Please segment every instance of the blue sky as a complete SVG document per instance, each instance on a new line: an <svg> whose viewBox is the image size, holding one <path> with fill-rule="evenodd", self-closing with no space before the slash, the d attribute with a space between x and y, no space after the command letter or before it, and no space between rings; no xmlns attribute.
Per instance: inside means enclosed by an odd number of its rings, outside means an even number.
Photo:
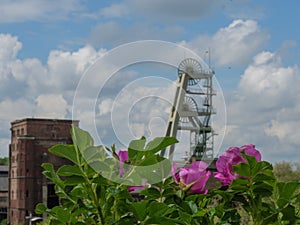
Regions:
<svg viewBox="0 0 300 225"><path fill-rule="evenodd" d="M211 49L211 62L224 95L227 113L227 129L221 151L231 146L238 146L248 143L253 143L261 150L265 159L274 162L283 160L290 161L299 161L300 131L298 133L300 109L300 91L298 84L300 77L299 67L300 49L300 31L296 23L300 20L299 9L300 5L299 1L261 0L155 0L151 1L147 0L100 1L94 0L34 0L18 1L2 0L0 4L0 122L0 156L8 156L8 145L10 136L9 127L12 120L28 117L40 117L71 118L72 103L77 84L84 71L98 59L113 48L125 43L142 40L161 40L175 43L191 49L207 62L207 50ZM103 96L99 97L96 114L102 118L98 124L100 135L107 137L107 142L116 140L111 138L112 128L105 121L109 121L114 100L127 85L145 75L166 74L166 78L176 81L176 76L172 77L173 69L162 66L144 66L130 67L119 72L111 83L107 85ZM136 134L146 133L147 127L140 120L151 120L150 116L158 116L157 109L151 109L147 117L137 117L132 129L138 130ZM161 86L158 81L157 87L145 87L142 92L151 92L156 88ZM166 84L164 91L172 99L172 89ZM142 105L136 108L136 115L143 113ZM83 117L89 118L94 112L83 112ZM82 98L82 107L92 99ZM156 107L167 107L163 104L155 102ZM137 87L133 95L141 95ZM85 127L90 128L88 122Z"/></svg>

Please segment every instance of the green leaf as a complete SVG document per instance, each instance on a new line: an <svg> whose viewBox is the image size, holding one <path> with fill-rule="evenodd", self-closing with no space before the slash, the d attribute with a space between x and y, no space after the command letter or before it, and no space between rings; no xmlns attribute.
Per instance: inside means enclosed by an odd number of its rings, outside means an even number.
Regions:
<svg viewBox="0 0 300 225"><path fill-rule="evenodd" d="M277 183L279 191L280 196L281 198L290 199L294 194L297 189L300 188L300 182L294 181L289 181L291 182L283 183Z"/></svg>
<svg viewBox="0 0 300 225"><path fill-rule="evenodd" d="M139 159L141 159L144 154L142 151L144 151L144 147L146 142L146 138L144 137L140 138L142 139L136 140L132 140L129 144L128 150L128 154L129 160L131 160L135 161Z"/></svg>
<svg viewBox="0 0 300 225"><path fill-rule="evenodd" d="M50 152L55 155L68 159L76 164L79 164L77 157L76 151L75 150L74 145L71 145L59 144L50 148L49 151Z"/></svg>
<svg viewBox="0 0 300 225"><path fill-rule="evenodd" d="M167 218L158 216L154 216L149 218L145 221L145 224L156 224L167 225L171 225L184 224L186 224L182 222L182 220Z"/></svg>
<svg viewBox="0 0 300 225"><path fill-rule="evenodd" d="M168 205L165 204L161 202L151 202L148 208L149 215L150 217L154 216L158 216L162 217L167 210L169 209Z"/></svg>
<svg viewBox="0 0 300 225"><path fill-rule="evenodd" d="M156 199L161 197L161 196L160 192L155 188L151 187L146 189L145 189L141 191L140 195L143 195L149 197L147 198Z"/></svg>
<svg viewBox="0 0 300 225"><path fill-rule="evenodd" d="M194 214L198 212L198 208L195 202L191 201L189 201L188 204L191 209L192 213Z"/></svg>
<svg viewBox="0 0 300 225"><path fill-rule="evenodd" d="M181 219L182 220L186 222L186 224L190 224L192 219L192 215L189 214L185 212L181 211L179 211L179 215Z"/></svg>
<svg viewBox="0 0 300 225"><path fill-rule="evenodd" d="M147 153L151 152L151 154L154 154L161 150L162 150L169 146L173 144L178 143L178 140L176 138L172 137L157 137L151 141L146 145L145 149L147 152Z"/></svg>
<svg viewBox="0 0 300 225"><path fill-rule="evenodd" d="M250 167L248 164L244 163L239 163L239 164L234 166L234 171L241 176L249 177L251 176Z"/></svg>
<svg viewBox="0 0 300 225"><path fill-rule="evenodd" d="M78 127L73 125L71 131L72 141L73 139L73 144L77 146L80 151L82 152L89 147L94 145L94 143L93 139L90 134L86 131L83 130Z"/></svg>
<svg viewBox="0 0 300 225"><path fill-rule="evenodd" d="M133 175L139 176L141 180L142 178L147 179L147 182L150 183L157 183L161 181L170 175L171 168L172 166L170 160L166 159L162 161L152 165L144 166L137 166L135 167L136 173Z"/></svg>
<svg viewBox="0 0 300 225"><path fill-rule="evenodd" d="M272 164L268 163L270 162L263 161L259 161L261 162L257 162L255 166L252 170L252 174L250 175L254 176L258 173L266 173L266 171L272 171L273 169Z"/></svg>
<svg viewBox="0 0 300 225"><path fill-rule="evenodd" d="M65 179L67 180L64 180L64 184L67 186L72 186L80 184L85 182L85 179L81 176L71 176Z"/></svg>
<svg viewBox="0 0 300 225"><path fill-rule="evenodd" d="M147 207L146 209L147 205L147 202L146 201L142 201L140 202L136 202L132 203L133 213L136 218L140 221L143 221L145 218L147 214L147 209L146 211Z"/></svg>
<svg viewBox="0 0 300 225"><path fill-rule="evenodd" d="M107 157L108 156L104 147L102 146L90 146L82 152L82 155L84 159L85 159L87 163L90 163L96 161L104 161Z"/></svg>
<svg viewBox="0 0 300 225"><path fill-rule="evenodd" d="M282 219L285 221L289 221L290 223L288 224L294 224L294 223L296 220L297 219L295 211L295 207L291 205L289 205L286 207L281 211L283 215Z"/></svg>
<svg viewBox="0 0 300 225"><path fill-rule="evenodd" d="M245 154L244 149L241 154L242 154L242 156L246 159L247 163L251 169L256 167L257 163L258 163L255 157L254 156L250 156Z"/></svg>
<svg viewBox="0 0 300 225"><path fill-rule="evenodd" d="M275 178L273 174L271 175L262 173L258 173L260 174L255 175L253 179L251 180L254 182L258 182L271 181L275 181Z"/></svg>
<svg viewBox="0 0 300 225"><path fill-rule="evenodd" d="M83 172L80 169L77 165L71 166L73 165L64 165L62 166L58 169L57 174L60 176L74 176L72 175L80 176L84 176Z"/></svg>
<svg viewBox="0 0 300 225"><path fill-rule="evenodd" d="M279 196L278 195L277 203L279 207L283 207L287 204L292 201L292 199L296 192L300 187L300 183L295 181L291 181L291 182L284 183L282 182L278 182L276 186L277 191Z"/></svg>
<svg viewBox="0 0 300 225"><path fill-rule="evenodd" d="M58 176L55 172L54 169L53 165L50 163L43 163L41 166L47 171L43 171L43 173L45 176L56 184L60 186L63 190L64 187L64 183L63 182Z"/></svg>
<svg viewBox="0 0 300 225"><path fill-rule="evenodd" d="M56 213L56 216L59 221L65 223L65 224L69 221L70 217L70 214L66 211L68 210L65 210L58 206L55 207L51 210Z"/></svg>
<svg viewBox="0 0 300 225"><path fill-rule="evenodd" d="M255 183L255 185L251 188L253 188L253 192L257 195L259 195L261 197L267 197L272 195L273 191L273 186L270 185L263 182L259 183Z"/></svg>
<svg viewBox="0 0 300 225"><path fill-rule="evenodd" d="M38 203L35 208L35 213L40 214L42 214L46 212L47 208L44 204L40 203Z"/></svg>

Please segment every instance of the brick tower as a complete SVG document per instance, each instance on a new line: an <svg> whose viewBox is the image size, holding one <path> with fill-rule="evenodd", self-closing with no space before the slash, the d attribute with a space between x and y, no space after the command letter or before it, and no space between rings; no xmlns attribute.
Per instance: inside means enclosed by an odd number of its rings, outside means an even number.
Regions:
<svg viewBox="0 0 300 225"><path fill-rule="evenodd" d="M54 191L54 185L47 180L42 174L41 164L47 162L52 163L57 168L62 165L71 163L69 161L55 156L49 153L48 150L52 145L61 144L72 143L70 134L71 124L78 126L79 121L50 119L38 119L28 118L26 119L18 120L11 122L11 142L9 152L10 163L9 164L9 198L8 221L9 224L27 224L25 217L34 214L34 209L36 204L42 202L51 207L59 203Z"/></svg>

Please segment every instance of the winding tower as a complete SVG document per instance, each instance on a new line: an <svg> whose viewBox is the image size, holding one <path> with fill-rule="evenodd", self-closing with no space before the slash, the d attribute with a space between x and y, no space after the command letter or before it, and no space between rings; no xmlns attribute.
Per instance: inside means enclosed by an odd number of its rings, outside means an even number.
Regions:
<svg viewBox="0 0 300 225"><path fill-rule="evenodd" d="M214 71L209 68L208 71L204 70L200 63L196 59L190 58L186 58L178 65L178 78L176 84L176 89L175 96L171 112L170 113L166 132L166 136L172 136L176 138L178 131L185 131L189 132L190 138L190 144L189 154L192 160L212 160L214 156L213 152L214 136L215 134L212 125L211 117L215 112L212 103L214 92L212 79L214 75ZM175 148L175 144L161 152L164 156L168 149L168 158L172 160Z"/></svg>

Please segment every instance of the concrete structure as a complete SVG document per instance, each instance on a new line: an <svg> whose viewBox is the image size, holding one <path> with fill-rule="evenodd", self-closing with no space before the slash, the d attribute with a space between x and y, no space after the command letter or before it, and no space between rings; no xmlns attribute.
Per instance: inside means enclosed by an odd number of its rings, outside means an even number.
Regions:
<svg viewBox="0 0 300 225"><path fill-rule="evenodd" d="M11 123L11 142L9 152L10 163L9 164L9 197L8 220L8 224L24 224L28 223L25 218L34 213L35 205L41 202L45 203L48 207L52 207L58 204L58 199L55 194L54 189L54 185L49 182L42 174L41 164L47 162L52 163L57 168L65 164L69 164L69 161L55 156L49 153L48 150L52 145L71 143L70 130L72 124L78 125L78 121L49 119L40 119L26 118L28 119L17 120Z"/></svg>
<svg viewBox="0 0 300 225"><path fill-rule="evenodd" d="M0 165L0 221L7 218L8 200L8 166Z"/></svg>

